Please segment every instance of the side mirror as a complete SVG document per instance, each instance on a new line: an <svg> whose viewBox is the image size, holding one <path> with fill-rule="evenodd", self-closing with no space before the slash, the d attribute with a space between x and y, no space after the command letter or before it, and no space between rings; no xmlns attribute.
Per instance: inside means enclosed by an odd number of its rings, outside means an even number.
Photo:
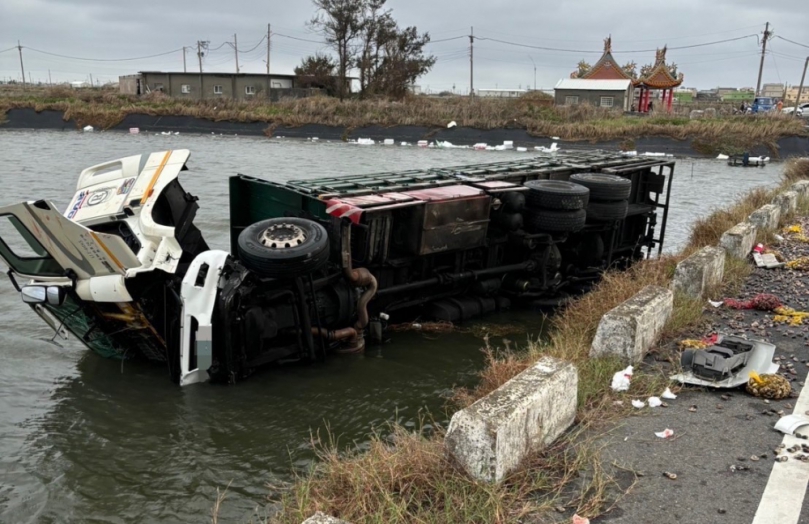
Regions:
<svg viewBox="0 0 809 524"><path fill-rule="evenodd" d="M65 299L66 293L65 288L61 286L48 286L46 295L47 303L54 306L58 306L62 305Z"/></svg>
<svg viewBox="0 0 809 524"><path fill-rule="evenodd" d="M47 298L47 288L40 286L24 286L21 291L22 298L24 303L42 303L46 302Z"/></svg>

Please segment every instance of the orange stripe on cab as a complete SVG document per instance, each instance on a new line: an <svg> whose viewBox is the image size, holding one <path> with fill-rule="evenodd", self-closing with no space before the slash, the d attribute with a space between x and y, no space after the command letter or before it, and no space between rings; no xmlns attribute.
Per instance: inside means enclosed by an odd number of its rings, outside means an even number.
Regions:
<svg viewBox="0 0 809 524"><path fill-rule="evenodd" d="M143 194L141 201L141 205L145 204L148 199L152 195L154 187L161 174L169 159L173 151L167 151L160 164Z"/></svg>

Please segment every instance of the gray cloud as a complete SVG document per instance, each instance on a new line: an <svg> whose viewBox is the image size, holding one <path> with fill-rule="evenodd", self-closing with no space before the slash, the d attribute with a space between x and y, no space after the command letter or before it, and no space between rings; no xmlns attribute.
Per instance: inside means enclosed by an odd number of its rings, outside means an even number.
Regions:
<svg viewBox="0 0 809 524"><path fill-rule="evenodd" d="M401 25L415 25L438 40L468 35L471 25L479 39L475 43L475 87L525 87L534 83L534 63L537 87L552 87L558 79L569 75L580 59L597 61L604 37L611 33L616 57L622 62L633 60L640 65L653 61L655 48L669 44L668 60L678 63L689 87L754 86L757 77L759 48L755 37L717 45L687 49L671 48L761 33L765 22L770 20L776 35L809 45L809 15L802 0L767 2L756 0L695 0L627 2L588 0L550 2L530 0L388 0ZM146 56L189 46L186 57L189 70L197 69L196 40L209 40L215 48L237 33L242 51L251 48L266 34L266 23L272 23L274 32L271 62L273 72L290 73L303 56L324 49L323 45L279 36L284 35L306 40L320 40L305 27L314 10L307 0L245 0L227 2L220 0L142 0L135 2L100 0L1 0L0 7L0 51L22 42L26 67L35 80L47 80L49 69L54 80L81 80L90 75L105 81L139 70L183 70L182 53L129 62L100 62L65 59L37 53L35 49L76 57L111 58ZM429 49L439 58L435 69L420 81L424 89L464 91L469 85L468 38L432 43ZM766 59L764 81L797 84L808 49L775 38ZM234 71L233 49L226 45L205 57L205 70ZM242 70L258 72L265 70L266 45L239 56ZM16 52L0 53L0 78L19 77L19 62ZM591 53L538 50L498 43L491 38L537 46L587 51Z"/></svg>

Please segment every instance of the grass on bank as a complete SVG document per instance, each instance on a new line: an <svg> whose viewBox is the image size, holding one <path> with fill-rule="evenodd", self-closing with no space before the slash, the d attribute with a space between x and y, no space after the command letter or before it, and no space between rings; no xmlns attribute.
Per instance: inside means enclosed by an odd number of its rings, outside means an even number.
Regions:
<svg viewBox="0 0 809 524"><path fill-rule="evenodd" d="M611 375L625 364L616 359L590 359L590 345L601 316L648 285L668 286L678 262L703 246L716 245L722 232L747 218L754 209L771 201L774 195L796 181L809 178L809 159L788 162L781 186L771 190L754 190L726 209L716 211L694 225L689 242L680 254L641 262L626 272L609 272L591 293L581 297L553 318L549 338L545 343L532 342L524 353L490 353L477 388L457 392L456 400L462 408L493 390L547 354L576 363L579 369L577 426L550 447L530 459L503 484L494 486L476 482L457 469L443 451L441 432L425 435L394 427L389 437L376 436L366 451L340 452L334 442L317 446L319 462L309 475L300 477L291 489L280 494L280 510L272 521L297 524L318 510L354 522L404 523L509 522L528 516L541 518L542 513L558 507L590 517L605 513L631 485L620 485L603 467L596 438L606 421L621 415L612 403L617 397L609 387ZM704 302L677 295L672 317L666 327L662 344L701 322ZM735 294L752 269L747 262L728 258L722 293ZM635 371L632 396L643 396L645 392L659 393L668 382L667 377L647 371Z"/></svg>
<svg viewBox="0 0 809 524"><path fill-rule="evenodd" d="M414 96L400 101L383 99L351 100L340 101L334 98L323 96L267 102L263 100L241 101L226 99L197 100L174 98L158 93L142 96L124 95L112 90L54 87L4 95L0 89L0 121L9 109L25 108L37 111L52 110L62 112L65 120L73 119L79 127L90 125L100 129L108 129L122 122L127 115L136 114L154 116L187 116L217 121L266 122L268 135L279 125L296 127L311 124L341 127L352 129L367 126L417 126L443 128L452 120L460 126L481 129L523 129L535 136L557 136L563 139L595 141L619 140L628 145L637 137L665 137L680 140L693 140L694 147L705 153L723 152L733 153L761 145L767 146L777 155L775 145L780 138L807 135L804 121L786 115L728 116L695 120L673 114L659 113L646 117L624 116L622 112L587 105L555 106L546 96L528 95L518 99Z"/></svg>

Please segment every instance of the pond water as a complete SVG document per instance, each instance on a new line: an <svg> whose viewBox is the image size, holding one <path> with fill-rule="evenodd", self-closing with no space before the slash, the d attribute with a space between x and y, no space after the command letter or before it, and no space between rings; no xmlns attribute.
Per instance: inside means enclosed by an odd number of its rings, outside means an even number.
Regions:
<svg viewBox="0 0 809 524"><path fill-rule="evenodd" d="M414 427L427 412L445 422L444 404L452 387L474 383L474 374L483 365L482 340L466 333L427 338L417 333L396 333L392 343L359 356L329 359L325 364L265 371L234 387L178 387L170 383L165 370L156 365L115 362L95 356L76 343L52 344L53 333L24 305L8 281L0 284L0 522L196 522L208 520L217 489L230 485L222 518L242 521L255 511L263 515L270 483L286 479L295 468L303 468L312 461L311 435L331 433L347 444L366 442L370 433L394 419ZM81 168L107 160L148 151L185 148L192 150L190 170L180 176L185 188L201 198L196 222L212 248L228 249L227 177L239 173L275 180L445 166L522 158L527 153L358 146L349 144L241 137L38 131L0 131L0 205L44 197L66 207ZM686 241L690 223L752 187L776 184L782 167L776 164L760 169L729 168L724 162L686 159L677 161L665 250L674 251ZM486 318L488 324L503 322L523 326L517 344L540 331L542 322L539 314L515 313Z"/></svg>

